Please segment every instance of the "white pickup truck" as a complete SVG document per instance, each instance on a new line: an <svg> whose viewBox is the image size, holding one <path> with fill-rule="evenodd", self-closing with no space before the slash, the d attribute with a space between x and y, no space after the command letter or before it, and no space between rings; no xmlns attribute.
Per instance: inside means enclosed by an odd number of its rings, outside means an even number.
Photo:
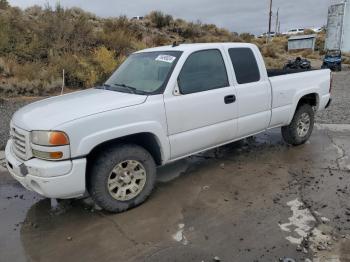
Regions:
<svg viewBox="0 0 350 262"><path fill-rule="evenodd" d="M47 197L60 199L81 197L89 194L98 205L111 212L121 212L136 206L145 201L154 187L156 179L156 167L216 147L277 127L282 127L282 135L287 144L300 145L307 141L313 130L315 112L326 108L330 102L331 76L329 69L295 73L274 70L268 73L258 48L253 44L233 43L213 43L209 44L185 44L152 48L133 53L116 71L103 86L47 99L25 106L14 114L11 123L10 138L5 151L9 173L25 187Z"/></svg>

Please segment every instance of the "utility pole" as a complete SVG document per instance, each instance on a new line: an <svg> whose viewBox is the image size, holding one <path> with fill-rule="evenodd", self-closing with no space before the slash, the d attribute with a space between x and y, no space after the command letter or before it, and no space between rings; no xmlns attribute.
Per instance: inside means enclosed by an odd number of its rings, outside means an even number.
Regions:
<svg viewBox="0 0 350 262"><path fill-rule="evenodd" d="M277 10L276 18L275 31L276 36L278 32L279 18L279 7Z"/></svg>
<svg viewBox="0 0 350 262"><path fill-rule="evenodd" d="M274 0L270 0L269 15L269 24L268 37L268 41L270 41L271 34L271 30L272 16L272 1Z"/></svg>
<svg viewBox="0 0 350 262"><path fill-rule="evenodd" d="M280 31L281 26L281 22L279 20L278 28L278 32L280 35L281 29Z"/></svg>

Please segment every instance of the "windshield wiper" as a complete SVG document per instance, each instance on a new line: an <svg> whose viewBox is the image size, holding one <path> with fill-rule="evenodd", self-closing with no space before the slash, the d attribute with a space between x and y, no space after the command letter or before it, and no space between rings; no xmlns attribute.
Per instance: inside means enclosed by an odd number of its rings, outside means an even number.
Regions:
<svg viewBox="0 0 350 262"><path fill-rule="evenodd" d="M136 88L129 86L128 86L124 84L113 84L113 85L122 87L128 90L132 93L135 94L138 90Z"/></svg>
<svg viewBox="0 0 350 262"><path fill-rule="evenodd" d="M103 86L97 88L102 89L116 91L123 92L127 91L126 92L134 94L147 95L147 92L143 91L133 87L125 85L126 84L117 84L113 83L111 84L103 84Z"/></svg>
<svg viewBox="0 0 350 262"><path fill-rule="evenodd" d="M122 90L127 90L129 93L145 95L148 93L142 90L138 90L137 88L129 86L124 84L120 84L112 83L113 87L121 87L124 89ZM110 88L111 88L111 85L107 84L104 85L107 86Z"/></svg>

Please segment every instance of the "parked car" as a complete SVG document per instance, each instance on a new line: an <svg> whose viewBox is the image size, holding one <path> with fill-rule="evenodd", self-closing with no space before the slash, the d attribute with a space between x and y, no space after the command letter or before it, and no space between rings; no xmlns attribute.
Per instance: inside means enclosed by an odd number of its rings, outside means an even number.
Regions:
<svg viewBox="0 0 350 262"><path fill-rule="evenodd" d="M265 38L269 36L269 33L267 32L265 33L264 33L258 36L258 38ZM270 37L274 37L277 36L276 32L270 32Z"/></svg>
<svg viewBox="0 0 350 262"><path fill-rule="evenodd" d="M328 68L332 70L333 71L341 71L342 69L342 55L340 50L328 50L323 60L322 69Z"/></svg>
<svg viewBox="0 0 350 262"><path fill-rule="evenodd" d="M312 31L316 33L319 33L325 30L325 28L323 27L315 27L310 29L312 30Z"/></svg>
<svg viewBox="0 0 350 262"><path fill-rule="evenodd" d="M133 16L131 20L143 20L144 18L144 16L134 16L134 18Z"/></svg>
<svg viewBox="0 0 350 262"><path fill-rule="evenodd" d="M26 106L15 113L10 124L11 137L7 144L5 152L7 167L12 176L28 189L36 192L45 197L63 199L80 197L89 194L98 205L111 212L122 212L138 205L145 201L152 191L156 180L156 167L178 160L197 153L245 138L272 128L281 127L283 139L289 144L300 145L306 142L313 131L315 112L325 109L330 104L330 91L331 75L328 69L293 74L289 71L270 72L266 70L263 58L256 45L242 43L214 43L210 44L185 44L152 48L136 52L129 57L102 86L39 101Z"/></svg>
<svg viewBox="0 0 350 262"><path fill-rule="evenodd" d="M288 32L283 33L283 35L292 35L303 34L305 30L304 28L299 28L301 29L293 29L286 31Z"/></svg>
<svg viewBox="0 0 350 262"><path fill-rule="evenodd" d="M284 65L284 69L287 70L299 69L304 70L311 70L311 62L309 60L299 57L298 57L294 60L290 60Z"/></svg>

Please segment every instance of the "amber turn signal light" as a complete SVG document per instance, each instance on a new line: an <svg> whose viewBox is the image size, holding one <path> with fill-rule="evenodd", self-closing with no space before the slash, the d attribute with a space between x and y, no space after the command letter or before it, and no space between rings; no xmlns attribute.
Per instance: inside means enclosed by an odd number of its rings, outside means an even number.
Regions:
<svg viewBox="0 0 350 262"><path fill-rule="evenodd" d="M58 146L67 145L69 144L69 140L66 134L62 132L50 132L49 143L54 146Z"/></svg>

